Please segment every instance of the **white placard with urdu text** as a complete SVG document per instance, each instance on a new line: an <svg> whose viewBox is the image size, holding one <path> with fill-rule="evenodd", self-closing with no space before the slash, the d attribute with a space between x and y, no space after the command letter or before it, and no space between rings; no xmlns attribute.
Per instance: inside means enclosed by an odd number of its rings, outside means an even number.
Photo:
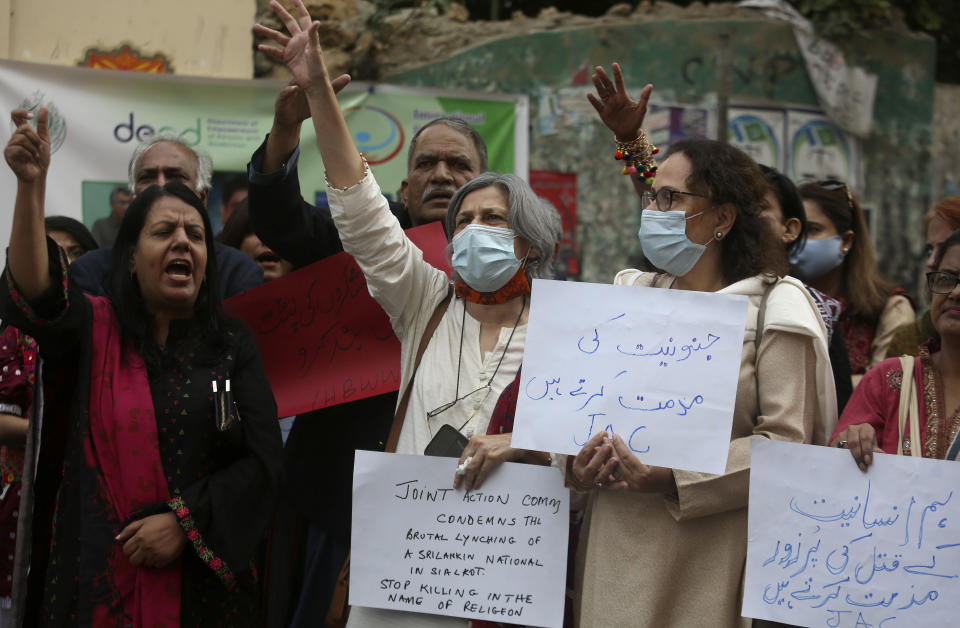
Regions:
<svg viewBox="0 0 960 628"><path fill-rule="evenodd" d="M711 473L725 472L746 322L747 300L745 296L628 286L539 280L534 280L529 321L512 443L514 447L575 455L592 436L602 430L618 434L645 464Z"/></svg>
<svg viewBox="0 0 960 628"><path fill-rule="evenodd" d="M960 497L953 494L960 486L960 466L957 462L878 454L866 473L859 471L848 450L757 439L752 442L747 560L743 615L808 627L855 628L910 628L918 626L957 626L960 595Z"/></svg>

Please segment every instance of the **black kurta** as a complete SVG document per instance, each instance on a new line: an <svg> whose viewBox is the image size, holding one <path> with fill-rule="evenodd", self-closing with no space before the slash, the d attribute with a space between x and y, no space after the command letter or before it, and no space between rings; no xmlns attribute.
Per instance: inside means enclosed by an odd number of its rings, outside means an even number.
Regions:
<svg viewBox="0 0 960 628"><path fill-rule="evenodd" d="M182 552L181 623L185 626L240 626L261 624L255 559L273 508L282 452L275 404L252 334L237 326L226 332L226 349L216 358L203 359L202 340L194 320L174 321L160 359L146 367L159 438L159 453L172 500L140 508L133 518L174 511L189 539ZM130 521L119 521L108 500L98 470L87 463L83 451L90 429L88 417L92 310L90 302L67 278L51 247L51 274L58 289L31 306L21 299L7 272L0 286L0 316L35 337L54 379L72 388L68 396L63 389L54 391L43 422L34 511L33 557L26 614L28 625L101 625L109 618L113 624L120 602L111 580L107 556L117 534ZM230 378L241 421L222 433L216 429L210 381Z"/></svg>

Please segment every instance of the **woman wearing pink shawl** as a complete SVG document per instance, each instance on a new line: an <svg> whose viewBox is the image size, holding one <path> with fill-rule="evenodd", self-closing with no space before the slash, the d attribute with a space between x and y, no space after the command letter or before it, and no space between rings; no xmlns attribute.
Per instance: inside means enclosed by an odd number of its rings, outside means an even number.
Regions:
<svg viewBox="0 0 960 628"><path fill-rule="evenodd" d="M164 626L259 625L255 556L269 517L277 479L281 444L275 404L251 334L222 314L217 289L217 274L210 223L199 197L179 181L146 189L129 206L114 246L109 298L84 296L70 279L65 260L44 233L43 200L50 149L46 109L40 108L34 128L25 109L12 112L17 128L5 150L5 159L19 180L5 278L0 284L0 317L34 337L57 382L42 421L33 513L33 546L24 621L28 625Z"/></svg>

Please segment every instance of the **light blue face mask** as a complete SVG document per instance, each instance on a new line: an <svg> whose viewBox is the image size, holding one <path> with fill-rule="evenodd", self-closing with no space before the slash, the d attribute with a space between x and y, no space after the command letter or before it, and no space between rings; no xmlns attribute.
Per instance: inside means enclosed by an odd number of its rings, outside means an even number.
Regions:
<svg viewBox="0 0 960 628"><path fill-rule="evenodd" d="M665 211L643 209L642 214L641 226L638 234L644 255L659 269L676 276L684 276L693 268L706 249L706 244L698 244L689 240L686 235L686 221L701 215L703 211L688 217L683 210Z"/></svg>
<svg viewBox="0 0 960 628"><path fill-rule="evenodd" d="M516 257L514 246L515 235L512 229L469 224L452 239L453 250L451 264L461 279L478 292L494 292L503 286L514 276L521 265L521 261Z"/></svg>
<svg viewBox="0 0 960 628"><path fill-rule="evenodd" d="M794 267L799 278L805 281L814 280L833 270L843 263L844 257L842 237L840 235L818 240L808 238L801 249L790 254L790 262Z"/></svg>

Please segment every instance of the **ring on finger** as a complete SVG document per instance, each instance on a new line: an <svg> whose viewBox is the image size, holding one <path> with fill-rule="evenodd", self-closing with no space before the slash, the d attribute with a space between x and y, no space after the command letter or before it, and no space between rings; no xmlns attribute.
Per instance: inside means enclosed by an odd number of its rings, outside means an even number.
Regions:
<svg viewBox="0 0 960 628"><path fill-rule="evenodd" d="M847 441L845 440L841 440L837 443L837 447L840 448L846 448L847 444Z"/></svg>
<svg viewBox="0 0 960 628"><path fill-rule="evenodd" d="M472 456L468 456L456 469L456 475L461 476L466 475L466 470L468 466L472 460Z"/></svg>

